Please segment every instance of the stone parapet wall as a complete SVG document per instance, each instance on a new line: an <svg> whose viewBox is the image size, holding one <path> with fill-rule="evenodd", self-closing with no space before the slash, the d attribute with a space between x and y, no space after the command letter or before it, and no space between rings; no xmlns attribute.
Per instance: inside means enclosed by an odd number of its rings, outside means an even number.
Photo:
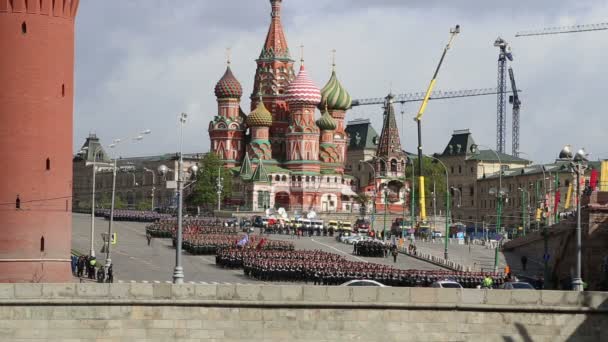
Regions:
<svg viewBox="0 0 608 342"><path fill-rule="evenodd" d="M450 340L467 341L521 340L546 341L600 341L608 337L608 293L587 292L583 293L551 291L515 291L462 289L347 287L243 285L148 284L133 283L129 284L0 284L0 341L276 341L446 341Z"/></svg>

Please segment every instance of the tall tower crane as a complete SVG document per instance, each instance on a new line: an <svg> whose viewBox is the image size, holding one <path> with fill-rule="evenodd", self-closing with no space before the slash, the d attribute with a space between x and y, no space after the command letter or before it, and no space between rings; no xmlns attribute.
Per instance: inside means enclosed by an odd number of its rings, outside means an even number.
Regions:
<svg viewBox="0 0 608 342"><path fill-rule="evenodd" d="M608 23L600 23L598 24L588 24L558 27L546 28L538 30L521 31L515 34L516 37L533 36L549 35L569 33L586 32L591 31L608 30Z"/></svg>
<svg viewBox="0 0 608 342"><path fill-rule="evenodd" d="M507 89L506 84L507 59L513 62L513 57L510 45L505 40L500 37L498 37L494 43L494 46L499 48L498 67L498 79L497 116L497 145L496 150L501 153L505 153L506 137L506 93Z"/></svg>
<svg viewBox="0 0 608 342"><path fill-rule="evenodd" d="M513 95L509 95L509 102L513 105L512 110L512 155L515 157L519 157L519 149L520 141L519 137L520 119L520 108L521 102L519 98L512 67L509 67L508 70L509 76L511 83L511 87Z"/></svg>
<svg viewBox="0 0 608 342"><path fill-rule="evenodd" d="M498 94L498 88L480 88L478 89L473 89L450 91L442 91L440 90L431 92L429 100L436 100L469 97L492 95ZM424 92L418 92L416 93L410 93L394 95L393 102L398 103L418 102L424 100L426 93ZM384 104L387 98L368 98L366 99L357 99L352 101L352 107L358 106Z"/></svg>

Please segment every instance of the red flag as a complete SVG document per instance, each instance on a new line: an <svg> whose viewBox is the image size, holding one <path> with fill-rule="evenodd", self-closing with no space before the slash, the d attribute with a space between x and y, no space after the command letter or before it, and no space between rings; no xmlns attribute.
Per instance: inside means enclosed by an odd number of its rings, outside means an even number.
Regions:
<svg viewBox="0 0 608 342"><path fill-rule="evenodd" d="M591 169L590 182L590 186L592 190L595 190L597 185L598 179L598 170L594 169L592 171Z"/></svg>
<svg viewBox="0 0 608 342"><path fill-rule="evenodd" d="M558 189L555 194L555 201L554 210L554 214L558 212L558 208L561 201L561 193Z"/></svg>
<svg viewBox="0 0 608 342"><path fill-rule="evenodd" d="M257 250L258 248L258 250L262 248L266 241L266 238L262 238L256 247Z"/></svg>

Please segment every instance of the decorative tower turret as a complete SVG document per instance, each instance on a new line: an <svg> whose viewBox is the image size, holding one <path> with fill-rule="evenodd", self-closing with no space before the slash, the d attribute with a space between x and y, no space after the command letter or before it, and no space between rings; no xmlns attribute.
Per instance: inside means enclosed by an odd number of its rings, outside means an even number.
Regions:
<svg viewBox="0 0 608 342"><path fill-rule="evenodd" d="M379 177L384 177L401 178L404 176L406 160L406 156L401 147L399 132L397 127L393 102L393 95L389 94L386 99L383 125L376 154L376 172Z"/></svg>
<svg viewBox="0 0 608 342"><path fill-rule="evenodd" d="M302 64L298 76L290 85L287 90L287 101L289 105L290 113L290 118L289 133L287 133L287 160L286 165L289 170L319 172L320 168L318 161L319 159L319 129L316 125L314 119L316 107L321 102L321 96L320 91L314 84L307 73L302 59Z"/></svg>
<svg viewBox="0 0 608 342"><path fill-rule="evenodd" d="M346 111L351 108L352 103L352 99L350 95L338 80L335 69L335 61L333 64L332 74L328 82L321 91L322 97L321 105L326 106L331 116L335 119L337 126L334 133L334 141L337 147L339 157L336 163L341 163L343 170L346 159L346 151L348 143L348 137L345 131L345 119Z"/></svg>
<svg viewBox="0 0 608 342"><path fill-rule="evenodd" d="M344 168L343 164L339 162L339 158L340 158L338 149L334 141L334 133L337 126L336 122L328 112L326 107L320 119L315 122L321 131L320 150L319 158L321 162L321 169L326 170L330 170L339 173L344 173Z"/></svg>
<svg viewBox="0 0 608 342"><path fill-rule="evenodd" d="M272 151L269 139L269 129L272 125L272 115L266 108L263 101L259 101L256 108L247 118L246 122L251 130L251 140L247 147L247 151L253 160L268 160L272 159Z"/></svg>
<svg viewBox="0 0 608 342"><path fill-rule="evenodd" d="M274 159L283 160L286 153L286 141L284 137L288 130L289 122L287 105L285 99L287 89L289 85L295 78L295 73L293 68L294 60L291 59L289 50L281 22L281 8L282 0L270 0L272 9L270 26L262 52L256 61L257 67L251 99L251 110L256 109L260 94L267 109L272 113L273 125L270 129L271 141Z"/></svg>
<svg viewBox="0 0 608 342"><path fill-rule="evenodd" d="M245 148L244 143L244 118L241 114L240 105L240 99L243 93L241 85L232 72L230 66L230 61L228 61L228 65L225 73L215 87L215 94L217 98L218 106L218 113L209 124L209 133L211 140L211 151L215 153L223 160L226 167L234 167L242 160Z"/></svg>
<svg viewBox="0 0 608 342"><path fill-rule="evenodd" d="M74 26L79 4L79 0L2 0L0 4L0 81L2 88L0 95L0 151L4 165L0 179L0 282L57 282L70 283L72 279L70 256L72 232L72 188L74 73Z"/></svg>

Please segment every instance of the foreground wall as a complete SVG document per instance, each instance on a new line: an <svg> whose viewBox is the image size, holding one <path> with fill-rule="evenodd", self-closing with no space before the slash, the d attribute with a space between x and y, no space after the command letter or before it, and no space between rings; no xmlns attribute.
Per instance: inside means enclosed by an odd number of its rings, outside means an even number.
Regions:
<svg viewBox="0 0 608 342"><path fill-rule="evenodd" d="M608 293L541 291L462 290L419 288L386 288L232 285L112 284L0 284L0 341L228 341L525 341L608 341Z"/></svg>

